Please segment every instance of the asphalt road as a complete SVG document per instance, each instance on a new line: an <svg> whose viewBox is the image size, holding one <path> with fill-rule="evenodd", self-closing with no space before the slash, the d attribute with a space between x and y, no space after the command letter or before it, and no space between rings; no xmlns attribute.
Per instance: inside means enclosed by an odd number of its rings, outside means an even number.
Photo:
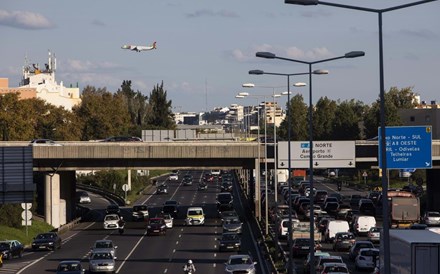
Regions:
<svg viewBox="0 0 440 274"><path fill-rule="evenodd" d="M120 236L116 230L104 230L102 222L104 215L104 211L109 202L101 197L91 194L92 201L90 205L91 211L87 218L88 222L81 223L72 230L62 234L63 244L61 249L54 251L26 252L23 258L13 260L0 269L0 273L18 273L23 274L46 273L54 273L59 261L74 259L81 260L84 269L88 269L88 259L90 248L95 241L101 239L111 239L117 246L116 273L180 273L185 262L189 259L193 260L197 269L197 273L224 273L224 264L229 256L237 252L219 252L217 238L222 234L222 228L215 205L216 195L220 191L218 183L210 183L207 190L197 191L197 182L202 179L203 171L184 171L179 174L179 180L187 173L192 173L195 182L190 186L183 186L180 181L167 182L168 186L168 194L155 194L153 189L134 204L147 204L150 208L150 217L160 211L162 204L167 200L177 200L180 204L180 211L178 217L174 221L174 227L167 230L166 236L150 236L146 234L145 222L128 222L124 234ZM237 183L234 183L234 207L241 217L243 222L242 249L241 253L251 254L257 262L257 273L268 273L265 269L265 262L257 252L256 238L251 231L256 229L254 221L245 217L249 214L243 207L243 198L239 195ZM205 226L184 226L184 216L189 206L203 206L207 219ZM126 220L130 220L131 212L131 207L121 208L122 214ZM159 183L166 179L160 178Z"/></svg>

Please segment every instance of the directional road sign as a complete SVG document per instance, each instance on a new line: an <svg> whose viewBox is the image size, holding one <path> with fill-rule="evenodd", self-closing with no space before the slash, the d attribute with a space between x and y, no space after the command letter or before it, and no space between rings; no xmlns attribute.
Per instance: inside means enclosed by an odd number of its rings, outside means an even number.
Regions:
<svg viewBox="0 0 440 274"><path fill-rule="evenodd" d="M355 141L313 141L313 168L355 168ZM310 168L310 143L307 141L291 141L291 168ZM287 168L289 159L288 154L288 142L278 142L278 168Z"/></svg>
<svg viewBox="0 0 440 274"><path fill-rule="evenodd" d="M388 169L414 169L419 168L423 169L432 168L432 130L431 126L412 126L408 127L385 127L386 143L386 160ZM381 130L379 127L379 149L378 153L379 157L379 165L382 169L382 157L381 153L382 149L381 134Z"/></svg>

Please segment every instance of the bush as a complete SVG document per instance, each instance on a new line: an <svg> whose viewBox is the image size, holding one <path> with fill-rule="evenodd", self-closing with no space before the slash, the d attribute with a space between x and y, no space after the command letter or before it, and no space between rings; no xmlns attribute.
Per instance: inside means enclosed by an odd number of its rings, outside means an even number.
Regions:
<svg viewBox="0 0 440 274"><path fill-rule="evenodd" d="M21 228L22 226L21 222L22 218L21 219L21 214L23 210L19 204L2 204L4 205L0 205L0 223L5 226L15 228Z"/></svg>

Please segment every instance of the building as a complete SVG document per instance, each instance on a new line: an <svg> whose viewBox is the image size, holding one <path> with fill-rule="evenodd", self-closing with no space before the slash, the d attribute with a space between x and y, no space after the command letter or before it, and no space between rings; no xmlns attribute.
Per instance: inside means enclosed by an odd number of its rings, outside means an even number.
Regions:
<svg viewBox="0 0 440 274"><path fill-rule="evenodd" d="M55 80L56 64L56 57L52 57L51 52L49 52L48 63L45 64L44 68L40 68L38 64L29 65L26 60L22 71L23 77L19 86L15 88L8 88L8 79L2 78L0 82L0 93L6 93L17 92L20 94L20 98L24 99L29 98L39 98L51 104L59 107L63 107L68 110L72 110L73 106L77 105L81 103L79 87L65 87L61 81L59 85Z"/></svg>
<svg viewBox="0 0 440 274"><path fill-rule="evenodd" d="M433 100L429 104L423 100L415 109L403 109L398 112L404 126L421 126L432 125L432 139L440 139L440 106L437 102Z"/></svg>

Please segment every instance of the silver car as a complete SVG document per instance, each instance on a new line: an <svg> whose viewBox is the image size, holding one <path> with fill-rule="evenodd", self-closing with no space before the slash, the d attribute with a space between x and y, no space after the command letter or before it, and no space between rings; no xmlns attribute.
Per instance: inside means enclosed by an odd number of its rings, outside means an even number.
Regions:
<svg viewBox="0 0 440 274"><path fill-rule="evenodd" d="M113 257L117 256L116 255L116 252L117 246L114 245L112 241L113 240L99 240L95 241L95 242L91 249L91 255L96 252L110 252Z"/></svg>
<svg viewBox="0 0 440 274"><path fill-rule="evenodd" d="M232 273L251 274L255 274L256 272L255 265L258 263L254 262L253 262L252 258L248 255L231 255L228 260L225 264L225 273Z"/></svg>
<svg viewBox="0 0 440 274"><path fill-rule="evenodd" d="M96 251L98 252L93 252L90 257L89 264L89 270L91 273L98 272L110 272L114 273L116 268L115 267L115 261L116 257L113 257L111 253L108 251Z"/></svg>
<svg viewBox="0 0 440 274"><path fill-rule="evenodd" d="M439 226L440 224L440 212L432 211L427 211L429 212L425 212L423 219L424 223L429 226Z"/></svg>
<svg viewBox="0 0 440 274"><path fill-rule="evenodd" d="M223 220L223 232L235 232L233 233L241 234L242 232L242 223L238 218L234 217L228 217Z"/></svg>

